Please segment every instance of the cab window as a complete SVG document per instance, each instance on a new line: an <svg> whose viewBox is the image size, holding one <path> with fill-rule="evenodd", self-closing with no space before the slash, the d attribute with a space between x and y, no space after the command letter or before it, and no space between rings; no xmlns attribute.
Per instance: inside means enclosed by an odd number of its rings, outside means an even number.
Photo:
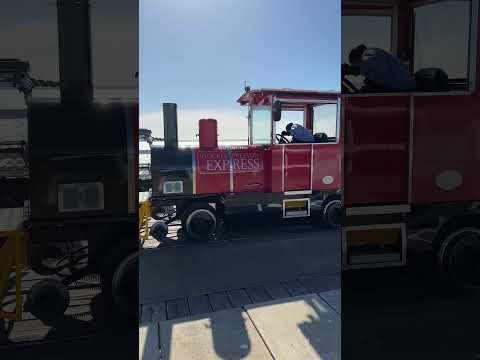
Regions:
<svg viewBox="0 0 480 360"><path fill-rule="evenodd" d="M342 15L342 45L341 49L342 63L349 63L349 55L351 50L362 44L370 48L379 48L392 53L392 17L388 15L374 15L370 14L362 15L351 15ZM347 76L348 80L358 89L362 88L364 80L363 76Z"/></svg>
<svg viewBox="0 0 480 360"><path fill-rule="evenodd" d="M326 104L322 104L318 105L313 108L313 134L325 134L328 138L328 142L336 142L338 134L337 133L337 103L330 103Z"/></svg>
<svg viewBox="0 0 480 360"><path fill-rule="evenodd" d="M252 107L249 114L250 120L250 144L254 145L265 144L271 144L271 111L270 107Z"/></svg>
<svg viewBox="0 0 480 360"><path fill-rule="evenodd" d="M401 45L403 49L397 49L397 38L405 40L401 35L396 33L398 19L391 10L357 9L348 10L342 17L342 63L348 63L348 58L351 50L362 43L368 48L380 48L395 57L407 68L411 76L409 85L414 77L413 86L398 86L399 89L408 88L410 92L442 93L448 91L472 91L474 86L474 71L475 63L471 46L474 42L472 28L472 0L436 0L417 2L401 10L403 22L402 30L407 33L410 40ZM361 93L369 92L382 93L396 92L394 83L382 88L382 80L389 73L382 73L380 65L377 73L370 68L371 76L369 86L364 87L364 77L348 75L342 79L342 91L350 93L357 91ZM412 19L411 23L406 23L407 19ZM386 61L380 56L379 61Z"/></svg>
<svg viewBox="0 0 480 360"><path fill-rule="evenodd" d="M471 6L470 1L446 1L414 7L414 72L427 68L437 68L443 70L448 77L448 87L444 90L469 90L469 55L471 12Z"/></svg>
<svg viewBox="0 0 480 360"><path fill-rule="evenodd" d="M304 113L304 109L292 109L284 108L282 111L281 121L275 122L275 133L280 134L284 131L289 123L297 124L305 126ZM276 138L274 143L279 143L278 139Z"/></svg>

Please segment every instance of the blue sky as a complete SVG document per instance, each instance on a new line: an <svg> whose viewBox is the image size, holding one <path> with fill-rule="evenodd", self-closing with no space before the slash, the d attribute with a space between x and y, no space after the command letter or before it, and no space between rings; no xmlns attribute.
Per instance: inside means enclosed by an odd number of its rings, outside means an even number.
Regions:
<svg viewBox="0 0 480 360"><path fill-rule="evenodd" d="M161 102L176 102L179 107L179 139L191 139L195 137L196 123L199 117L206 116L218 117L220 137L227 138L247 137L245 112L235 100L242 94L245 79L252 88L267 87L283 87L324 90L338 90L340 75L340 1L324 0L242 0L140 0L140 61L140 100L141 124L161 136Z"/></svg>

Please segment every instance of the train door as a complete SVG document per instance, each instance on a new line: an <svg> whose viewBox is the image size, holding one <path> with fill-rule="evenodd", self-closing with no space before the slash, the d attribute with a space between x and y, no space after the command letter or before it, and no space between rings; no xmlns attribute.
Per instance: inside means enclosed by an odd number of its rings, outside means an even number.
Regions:
<svg viewBox="0 0 480 360"><path fill-rule="evenodd" d="M478 185L478 120L480 116L480 107L476 89L477 45L478 1L463 0L454 2L446 1L414 4L411 9L413 16L413 72L418 72L425 68L436 69L435 72L444 71L448 76L448 85L442 89L430 89L414 94L414 101L412 117L412 158L411 201L415 204L423 203L427 204L436 201L465 201L480 198L480 191Z"/></svg>
<svg viewBox="0 0 480 360"><path fill-rule="evenodd" d="M311 107L312 121L312 128L315 139L315 143L312 146L312 166L311 173L312 191L336 190L341 188L341 170L340 119L340 100L316 104Z"/></svg>
<svg viewBox="0 0 480 360"><path fill-rule="evenodd" d="M409 140L410 96L405 93L378 93L372 94L364 90L364 78L360 76L347 76L342 77L343 116L344 156L343 160L344 170L344 200L346 207L353 206L381 205L385 202L391 204L406 204L408 200L408 188L407 183L409 163ZM383 49L391 53L395 53L397 45L396 35L398 26L397 13L393 4L374 10L370 9L346 8L342 13L342 63L349 63L349 51L361 44L366 44L370 47ZM351 86L348 94L343 87L345 80Z"/></svg>
<svg viewBox="0 0 480 360"><path fill-rule="evenodd" d="M296 192L307 192L311 191L311 171L312 149L311 144L301 144L285 142L281 134L286 130L287 125L291 123L306 126L306 105L301 104L297 105L285 103L282 107L282 113L281 120L273 123L275 136L274 141L274 147L281 149L282 167L282 190L287 193ZM291 139L286 140L291 142Z"/></svg>

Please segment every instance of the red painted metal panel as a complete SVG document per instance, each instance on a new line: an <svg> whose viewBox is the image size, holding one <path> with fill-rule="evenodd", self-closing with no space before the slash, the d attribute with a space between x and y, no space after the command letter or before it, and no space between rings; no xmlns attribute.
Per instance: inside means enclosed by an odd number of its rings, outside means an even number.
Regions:
<svg viewBox="0 0 480 360"><path fill-rule="evenodd" d="M268 169L268 163L265 158L265 155L271 150L265 150L258 147L232 147L231 153L233 164L233 188L234 192L262 192L266 190L265 169Z"/></svg>
<svg viewBox="0 0 480 360"><path fill-rule="evenodd" d="M215 194L229 192L230 190L230 163L227 150L225 149L209 150L203 150L195 149L196 184L196 190L198 194Z"/></svg>
<svg viewBox="0 0 480 360"><path fill-rule="evenodd" d="M285 191L306 190L311 189L311 144L302 145L298 144L292 144L288 145L285 145L284 156L284 177Z"/></svg>
<svg viewBox="0 0 480 360"><path fill-rule="evenodd" d="M337 189L341 187L340 164L340 154L341 146L337 144L293 144L289 145L276 145L264 147L255 146L223 148L212 150L195 149L195 169L196 190L198 194L210 194L230 192L276 192L300 190L309 190L313 184L313 190L324 190ZM313 146L313 173L311 170L312 158L311 160Z"/></svg>
<svg viewBox="0 0 480 360"><path fill-rule="evenodd" d="M271 160L270 162L271 166L270 173L271 175L269 183L270 185L270 192L274 193L275 192L282 192L283 190L282 186L283 178L282 180L283 175L282 171L283 157L283 152L282 150L283 146L279 145L274 145L271 147L270 156Z"/></svg>
<svg viewBox="0 0 480 360"><path fill-rule="evenodd" d="M313 159L312 184L313 190L333 190L341 188L341 144L313 144Z"/></svg>
<svg viewBox="0 0 480 360"><path fill-rule="evenodd" d="M478 96L417 96L414 101L413 144L412 202L417 203L428 203L446 201L480 200L480 105Z"/></svg>
<svg viewBox="0 0 480 360"><path fill-rule="evenodd" d="M363 96L361 97L344 97L344 107L345 116L344 123L344 199L346 206L398 203L408 203L409 136L410 98L406 96Z"/></svg>
<svg viewBox="0 0 480 360"><path fill-rule="evenodd" d="M221 148L213 150L209 150L195 149L196 187L197 194L214 194L232 192L265 192L270 190L267 181L266 169L270 168L270 155L271 149L254 146L242 147Z"/></svg>

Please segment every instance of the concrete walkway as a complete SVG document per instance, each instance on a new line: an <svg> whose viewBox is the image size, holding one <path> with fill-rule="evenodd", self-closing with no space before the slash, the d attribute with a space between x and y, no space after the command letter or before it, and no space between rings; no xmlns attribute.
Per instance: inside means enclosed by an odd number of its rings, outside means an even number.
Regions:
<svg viewBox="0 0 480 360"><path fill-rule="evenodd" d="M146 360L247 359L251 360L264 359L325 359L329 360L340 359L340 306L341 300L340 290L333 290L314 294L309 294L247 305L240 307L204 314L168 320L159 320L153 313L152 320L139 326L139 359Z"/></svg>

